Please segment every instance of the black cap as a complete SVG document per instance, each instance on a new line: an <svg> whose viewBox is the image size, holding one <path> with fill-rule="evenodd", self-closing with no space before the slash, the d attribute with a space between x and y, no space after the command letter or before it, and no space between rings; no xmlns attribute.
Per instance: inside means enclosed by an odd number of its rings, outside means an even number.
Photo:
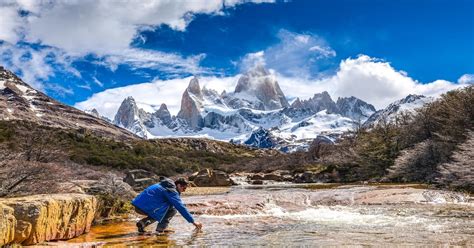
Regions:
<svg viewBox="0 0 474 248"><path fill-rule="evenodd" d="M175 180L175 185L179 184L183 185L187 185L190 183L184 178L179 178Z"/></svg>

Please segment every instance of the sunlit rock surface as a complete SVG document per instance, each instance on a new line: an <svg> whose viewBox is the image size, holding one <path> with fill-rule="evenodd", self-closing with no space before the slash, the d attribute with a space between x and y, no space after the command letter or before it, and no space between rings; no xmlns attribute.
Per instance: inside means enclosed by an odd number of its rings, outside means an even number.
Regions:
<svg viewBox="0 0 474 248"><path fill-rule="evenodd" d="M0 245L12 243L27 245L35 244L46 241L56 240L71 239L89 231L97 209L97 201L95 197L82 194L57 194L55 195L38 195L14 198L5 198L0 200Z"/></svg>

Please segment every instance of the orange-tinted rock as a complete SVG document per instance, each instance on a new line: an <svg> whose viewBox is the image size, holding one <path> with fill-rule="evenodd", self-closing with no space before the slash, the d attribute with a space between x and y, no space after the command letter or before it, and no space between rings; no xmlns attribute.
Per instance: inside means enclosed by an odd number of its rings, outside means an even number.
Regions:
<svg viewBox="0 0 474 248"><path fill-rule="evenodd" d="M52 195L37 195L22 197L0 199L0 205L7 206L3 208L1 222L8 225L7 231L0 231L0 237L1 245L11 243L16 243L26 245L36 244L44 241L68 239L78 236L89 231L95 214L97 210L97 199L93 196L82 194L56 194ZM13 209L13 214L9 209ZM7 221L3 220L7 217ZM11 229L13 225L13 231ZM13 232L13 238L11 237Z"/></svg>

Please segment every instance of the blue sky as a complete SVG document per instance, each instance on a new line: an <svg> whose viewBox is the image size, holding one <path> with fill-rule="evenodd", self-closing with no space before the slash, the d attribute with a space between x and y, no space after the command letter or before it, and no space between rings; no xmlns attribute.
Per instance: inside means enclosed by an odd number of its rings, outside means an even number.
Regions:
<svg viewBox="0 0 474 248"><path fill-rule="evenodd" d="M346 85L338 80L345 75L334 76L345 69L353 70L357 61L364 64L356 67L363 71L353 77L355 85L359 74L375 75L386 69L384 76L394 81L387 87L393 99L407 93L410 87L421 87L417 92L430 92L434 88L451 88L455 84L473 82L474 74L474 1L462 0L411 0L387 1L377 0L293 1L261 3L245 3L238 1L132 1L121 4L104 1L83 0L78 2L60 1L45 4L38 1L0 1L0 10L4 13L0 18L0 63L23 77L25 81L58 100L71 105L85 101L106 90L141 83L187 78L193 74L205 78L212 77L229 78L247 70L257 63L264 63L284 80L298 82L313 94L327 86L336 95L359 94L345 89L331 89L335 85ZM369 101L378 96L383 98L385 94L359 95ZM372 72L374 65L386 68ZM291 92L289 97L296 97L298 92ZM433 84L429 89L419 85ZM400 87L399 92L394 93L393 87ZM404 84L408 79L413 85Z"/></svg>

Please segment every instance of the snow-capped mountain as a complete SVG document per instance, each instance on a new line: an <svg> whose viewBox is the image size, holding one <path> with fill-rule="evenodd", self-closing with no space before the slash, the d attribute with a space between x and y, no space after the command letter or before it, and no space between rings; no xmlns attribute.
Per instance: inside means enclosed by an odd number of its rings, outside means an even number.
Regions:
<svg viewBox="0 0 474 248"><path fill-rule="evenodd" d="M328 92L324 91L325 92L314 94L314 96L313 97L308 99L309 100L301 100L298 98L292 103L291 107L296 108L305 109L309 109L314 113L321 112L319 111L326 110L331 113L338 113L338 109L335 102L332 100Z"/></svg>
<svg viewBox="0 0 474 248"><path fill-rule="evenodd" d="M238 81L233 94L227 94L223 96L227 105L235 109L244 108L248 108L258 110L273 110L285 107L289 107L289 104L284 94L280 88L274 74L272 74L262 66L257 66L240 77Z"/></svg>
<svg viewBox="0 0 474 248"><path fill-rule="evenodd" d="M220 94L214 90L201 87L198 78L193 78L183 93L181 101L181 108L176 116L171 116L164 103L159 110L153 113L148 113L138 107L133 98L129 97L123 101L114 119L115 124L130 130L140 136L148 138L176 136L197 136L242 143L252 146L263 148L275 148L285 151L293 151L307 148L312 141L319 135L327 136L327 138L334 141L340 134L353 128L356 122L360 120L365 121L371 113L375 112L373 106L354 97L338 99L338 105L333 101L327 92L318 93L308 100L297 100L290 106L276 79L275 75L263 67L259 66L242 75L237 82L234 92L224 92Z"/></svg>
<svg viewBox="0 0 474 248"><path fill-rule="evenodd" d="M379 123L383 121L387 122L391 122L395 121L397 117L402 113L413 113L417 109L421 107L430 102L434 101L434 97L426 97L422 95L409 95L404 98L394 102L390 104L384 109L379 110L372 114L363 125L365 127L370 127Z"/></svg>
<svg viewBox="0 0 474 248"><path fill-rule="evenodd" d="M352 97L348 97L338 98L336 105L338 112L336 112L342 115L342 116L350 118L354 120L363 122L363 121L368 119L376 110L374 106L363 101L355 97L351 96Z"/></svg>

